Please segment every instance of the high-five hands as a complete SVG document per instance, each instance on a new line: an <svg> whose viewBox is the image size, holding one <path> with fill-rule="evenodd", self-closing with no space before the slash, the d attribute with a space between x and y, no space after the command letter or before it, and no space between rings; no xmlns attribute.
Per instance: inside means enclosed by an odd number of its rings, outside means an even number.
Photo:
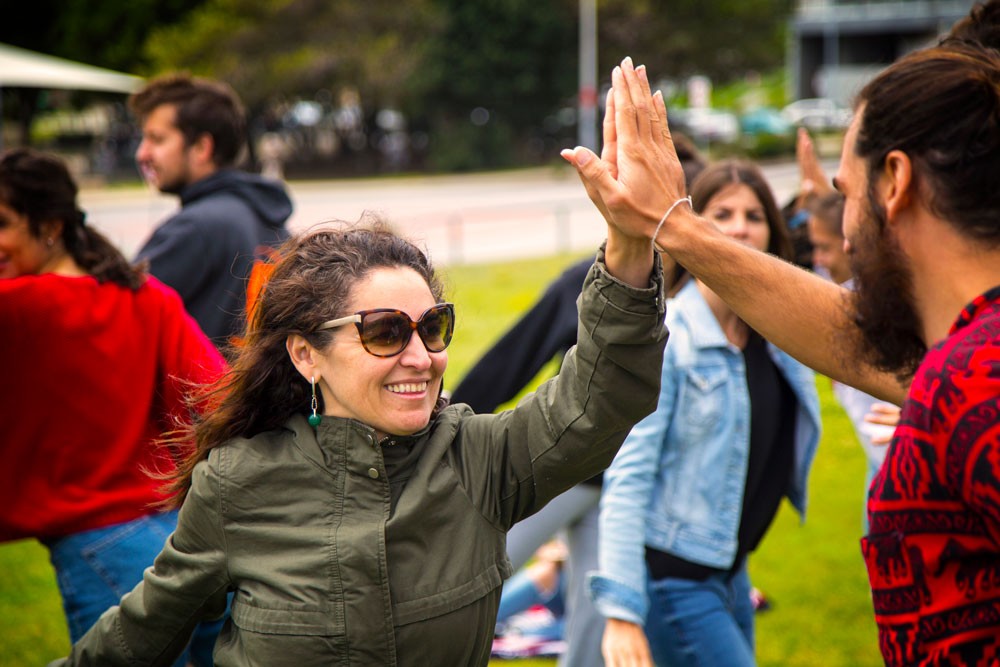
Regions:
<svg viewBox="0 0 1000 667"><path fill-rule="evenodd" d="M609 239L613 231L629 239L644 240L648 247L659 222L669 207L686 196L684 174L674 148L667 122L666 108L660 91L652 95L644 65L634 69L631 58L625 58L619 67L614 68L603 128L604 144L600 158L584 147L563 150L561 156L576 167L589 196L609 224Z"/></svg>

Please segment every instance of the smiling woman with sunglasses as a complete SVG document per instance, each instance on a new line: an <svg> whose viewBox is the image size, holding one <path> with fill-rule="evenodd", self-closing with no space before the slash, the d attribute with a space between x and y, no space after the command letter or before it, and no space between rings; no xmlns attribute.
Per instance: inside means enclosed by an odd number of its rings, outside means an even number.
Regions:
<svg viewBox="0 0 1000 667"><path fill-rule="evenodd" d="M561 492L606 467L634 423L654 409L665 338L661 271L652 251L651 232L627 235L612 227L581 294L579 341L557 376L509 412L476 416L466 404L449 405L440 397L455 317L425 254L375 220L364 225L315 231L290 240L256 304L247 335L228 376L214 390L215 410L172 442L195 447L172 484L181 505L178 528L144 579L73 648L69 664L161 664L182 645L194 621L220 613L232 592L231 614L214 652L215 665L486 665L489 661L502 580L512 574L505 547L506 531Z"/></svg>

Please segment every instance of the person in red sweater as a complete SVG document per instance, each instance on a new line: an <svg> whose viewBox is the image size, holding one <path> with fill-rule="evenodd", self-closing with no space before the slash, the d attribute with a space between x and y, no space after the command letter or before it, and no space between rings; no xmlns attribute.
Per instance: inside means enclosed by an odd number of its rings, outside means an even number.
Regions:
<svg viewBox="0 0 1000 667"><path fill-rule="evenodd" d="M225 371L225 361L185 310L178 294L138 268L131 266L111 243L87 224L77 204L77 185L60 159L23 147L0 154L0 356L7 380L1 407L4 436L0 448L5 463L0 469L0 542L35 537L50 550L71 635L74 641L141 579L177 522L176 511L160 511L166 497L161 476L173 471L178 453L157 445L158 438L193 416L185 393L191 384L209 384ZM209 665L218 623L203 628L198 644L206 643L209 651L201 656L194 643L184 662Z"/></svg>

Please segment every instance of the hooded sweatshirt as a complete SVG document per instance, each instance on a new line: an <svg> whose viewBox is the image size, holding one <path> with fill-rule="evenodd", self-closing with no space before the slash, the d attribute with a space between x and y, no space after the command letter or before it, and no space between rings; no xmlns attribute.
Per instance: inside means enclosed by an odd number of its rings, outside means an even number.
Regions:
<svg viewBox="0 0 1000 667"><path fill-rule="evenodd" d="M180 193L181 209L159 226L138 253L137 260L148 260L150 273L179 293L187 310L214 344L221 346L242 332L245 324L246 282L254 263L289 237L285 224L292 212L292 202L281 183L237 170L225 169L188 185Z"/></svg>

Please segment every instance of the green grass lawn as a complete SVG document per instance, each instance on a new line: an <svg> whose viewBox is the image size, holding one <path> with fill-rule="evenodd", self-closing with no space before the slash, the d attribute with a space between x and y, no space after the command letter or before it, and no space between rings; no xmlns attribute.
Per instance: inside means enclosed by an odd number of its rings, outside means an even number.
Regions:
<svg viewBox="0 0 1000 667"><path fill-rule="evenodd" d="M824 434L812 475L808 522L802 524L786 502L759 551L750 559L752 581L767 594L774 608L758 616L757 649L759 665L849 667L880 664L866 578L859 550L865 460L846 416L833 399L828 379L818 378L823 411ZM454 387L467 369L560 272L580 256L567 256L476 266L447 267L443 272L449 298L456 303L457 323L455 339L449 350L450 362L446 386ZM31 540L0 545L0 592L0 667L41 665L68 652L68 636L53 572L43 547ZM494 661L496 667L510 663L521 667L552 667L552 660Z"/></svg>

